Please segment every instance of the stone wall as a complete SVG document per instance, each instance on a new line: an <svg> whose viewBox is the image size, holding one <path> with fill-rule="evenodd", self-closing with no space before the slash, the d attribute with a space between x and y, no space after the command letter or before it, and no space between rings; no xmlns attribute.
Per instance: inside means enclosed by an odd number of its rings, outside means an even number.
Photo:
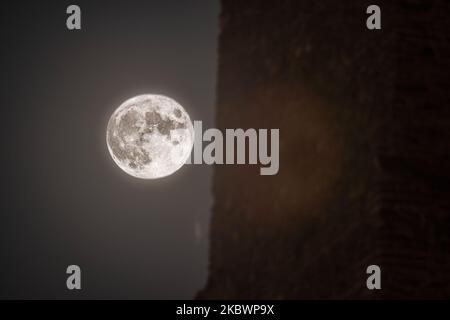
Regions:
<svg viewBox="0 0 450 320"><path fill-rule="evenodd" d="M376 2L382 9L382 30L370 31L366 27L368 1L319 1L289 0L247 1L223 0L220 24L217 112L217 127L222 128L280 128L280 170L277 176L259 176L259 166L249 165L217 166L214 179L214 203L210 234L210 273L207 287L199 293L198 298L388 298L450 297L450 131L449 80L445 68L449 63L449 21L450 3L443 1L409 0ZM369 291L366 287L366 266L377 263L382 269L382 291Z"/></svg>

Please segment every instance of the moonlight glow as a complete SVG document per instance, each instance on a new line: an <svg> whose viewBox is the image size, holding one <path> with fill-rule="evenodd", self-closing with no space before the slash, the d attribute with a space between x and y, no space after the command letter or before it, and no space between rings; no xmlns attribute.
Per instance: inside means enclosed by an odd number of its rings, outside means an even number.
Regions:
<svg viewBox="0 0 450 320"><path fill-rule="evenodd" d="M182 106L172 99L161 95L152 95L148 94L135 97L124 102L113 114L108 123L106 140L110 154L117 165L127 173L135 177L145 179L154 179L168 176L182 167L189 157L194 141L194 130L189 116Z"/></svg>

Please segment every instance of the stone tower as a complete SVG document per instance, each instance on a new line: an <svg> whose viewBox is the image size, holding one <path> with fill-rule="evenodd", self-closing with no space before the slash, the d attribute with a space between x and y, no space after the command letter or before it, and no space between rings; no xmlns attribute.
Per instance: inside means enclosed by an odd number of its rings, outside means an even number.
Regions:
<svg viewBox="0 0 450 320"><path fill-rule="evenodd" d="M449 67L450 43L448 39L450 3L443 0L376 1L382 12L382 30L366 29L366 8L373 3L368 1L318 1L288 0L248 1L222 0L220 23L217 111L217 127L222 128L280 128L280 172L274 176L260 176L258 165L217 166L214 179L214 204L210 235L210 275L206 287L198 294L199 298L362 298L374 299L450 297L450 78L445 70ZM369 291L366 287L366 268L373 263L382 268L382 290Z"/></svg>

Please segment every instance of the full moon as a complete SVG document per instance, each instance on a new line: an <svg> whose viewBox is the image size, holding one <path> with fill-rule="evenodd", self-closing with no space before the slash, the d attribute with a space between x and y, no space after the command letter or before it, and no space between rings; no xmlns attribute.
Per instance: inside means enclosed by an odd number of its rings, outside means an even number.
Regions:
<svg viewBox="0 0 450 320"><path fill-rule="evenodd" d="M121 104L112 115L108 123L106 138L108 149L115 163L124 171L132 176L143 179L156 179L171 175L183 166L189 157L194 143L194 129L188 114L181 105L172 99L161 95L148 94L134 97Z"/></svg>

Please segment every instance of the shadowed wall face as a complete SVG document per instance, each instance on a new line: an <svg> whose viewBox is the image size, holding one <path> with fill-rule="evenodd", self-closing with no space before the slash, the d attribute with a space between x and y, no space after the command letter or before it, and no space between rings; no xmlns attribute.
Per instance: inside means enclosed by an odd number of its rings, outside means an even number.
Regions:
<svg viewBox="0 0 450 320"><path fill-rule="evenodd" d="M450 228L448 199L444 196L449 190L450 166L438 159L449 159L449 149L443 147L449 136L449 113L445 107L449 100L447 76L439 67L449 52L442 32L448 24L442 14L449 6L443 1L382 1L377 3L382 9L382 31L369 31L366 27L366 9L371 3L364 1L347 2L331 1L241 1L222 0L219 51L218 98L217 124L222 128L280 128L280 170L277 176L260 176L256 166L217 166L214 180L214 207L211 227L210 270L208 285L198 296L202 298L362 298L447 297L450 293L449 265L450 237L445 230ZM372 264L381 265L383 277L382 291L369 291L366 287L366 267Z"/></svg>

